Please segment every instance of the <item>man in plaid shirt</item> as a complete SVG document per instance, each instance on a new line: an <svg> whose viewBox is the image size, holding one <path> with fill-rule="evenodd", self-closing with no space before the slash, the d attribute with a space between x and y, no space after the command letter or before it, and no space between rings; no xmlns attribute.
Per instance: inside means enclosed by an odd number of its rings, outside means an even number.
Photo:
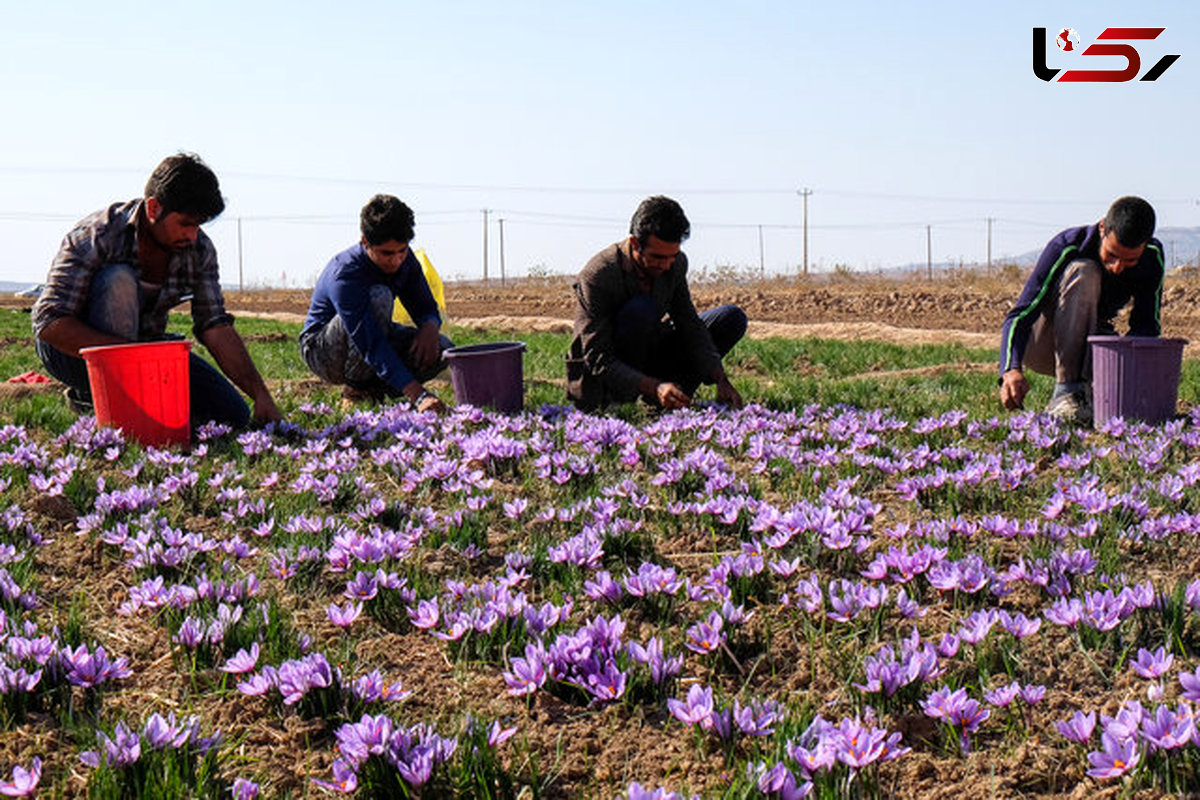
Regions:
<svg viewBox="0 0 1200 800"><path fill-rule="evenodd" d="M281 416L266 385L254 365L224 306L215 247L200 227L225 210L216 175L195 155L182 153L164 159L153 172L140 199L114 204L81 220L64 239L32 314L36 351L49 373L69 386L68 394L76 410L87 410L92 405L86 366L78 351L86 347L166 339L167 313L190 295L194 334L216 359L220 373L194 353L190 355L190 403L193 428L211 420L241 428L251 420L251 409L229 380L251 398L255 422L279 421Z"/></svg>

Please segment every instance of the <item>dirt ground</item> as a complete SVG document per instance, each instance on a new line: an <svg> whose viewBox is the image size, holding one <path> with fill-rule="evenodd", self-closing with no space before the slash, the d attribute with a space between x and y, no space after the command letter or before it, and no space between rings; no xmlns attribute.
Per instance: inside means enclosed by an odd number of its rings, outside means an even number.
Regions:
<svg viewBox="0 0 1200 800"><path fill-rule="evenodd" d="M776 336L864 339L904 343L958 342L987 348L997 343L1001 322L1020 291L1024 275L1011 270L993 277L969 272L940 276L932 280L917 277L900 280L854 276L787 278L731 283L697 283L691 288L698 309L736 302L751 318L750 336L757 338ZM574 310L570 278L510 280L503 287L496 281L447 284L447 318L454 323L501 329L568 331ZM1190 357L1200 357L1200 277L1192 275L1167 277L1163 306L1164 335L1183 337L1194 343L1187 349ZM311 294L306 290L267 290L227 292L226 301L231 313L301 321ZM0 295L0 307L28 307L33 301Z"/></svg>

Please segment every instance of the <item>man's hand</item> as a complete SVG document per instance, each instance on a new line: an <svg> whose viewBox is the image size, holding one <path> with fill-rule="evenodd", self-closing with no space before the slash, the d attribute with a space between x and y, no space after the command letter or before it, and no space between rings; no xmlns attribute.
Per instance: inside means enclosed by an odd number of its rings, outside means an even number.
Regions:
<svg viewBox="0 0 1200 800"><path fill-rule="evenodd" d="M415 404L418 411L423 412L431 411L440 414L446 412L447 408L441 400L436 396L431 393L424 396Z"/></svg>
<svg viewBox="0 0 1200 800"><path fill-rule="evenodd" d="M417 381L413 380L404 387L402 392L414 405L417 410L421 412L432 411L440 414L448 409L441 400Z"/></svg>
<svg viewBox="0 0 1200 800"><path fill-rule="evenodd" d="M272 422L279 422L283 420L282 415L278 409L271 395L268 393L260 397L256 397L253 402L253 414L252 419L255 424L264 424Z"/></svg>
<svg viewBox="0 0 1200 800"><path fill-rule="evenodd" d="M658 403L662 408L670 410L689 407L692 399L677 384L665 381L657 384L655 388L655 395Z"/></svg>
<svg viewBox="0 0 1200 800"><path fill-rule="evenodd" d="M421 325L412 343L410 352L416 367L419 371L425 370L436 364L440 356L440 346L439 325L431 320Z"/></svg>
<svg viewBox="0 0 1200 800"><path fill-rule="evenodd" d="M1023 408L1024 399L1030 389L1030 385L1020 369L1012 369L1003 373L1000 391L1000 399L1005 409L1014 410Z"/></svg>
<svg viewBox="0 0 1200 800"><path fill-rule="evenodd" d="M734 409L739 409L743 407L744 403L743 399L736 389L729 380L727 376L723 375L716 380L716 398L717 402Z"/></svg>

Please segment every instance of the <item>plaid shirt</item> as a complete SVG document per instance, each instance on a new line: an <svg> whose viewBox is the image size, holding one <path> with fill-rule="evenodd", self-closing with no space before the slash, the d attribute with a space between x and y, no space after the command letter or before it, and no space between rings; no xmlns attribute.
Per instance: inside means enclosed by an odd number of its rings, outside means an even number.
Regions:
<svg viewBox="0 0 1200 800"><path fill-rule="evenodd" d="M56 319L67 317L84 318L92 278L99 269L112 264L127 264L138 270L136 223L143 200L114 204L83 219L66 235L51 266L45 287L31 311L35 336ZM141 308L139 340L148 341L162 338L166 330L168 313L187 294L193 294L191 305L193 332L197 336L212 327L233 322L233 317L226 312L219 282L219 273L215 247L202 230L193 245L172 253L168 266L167 277L153 306Z"/></svg>

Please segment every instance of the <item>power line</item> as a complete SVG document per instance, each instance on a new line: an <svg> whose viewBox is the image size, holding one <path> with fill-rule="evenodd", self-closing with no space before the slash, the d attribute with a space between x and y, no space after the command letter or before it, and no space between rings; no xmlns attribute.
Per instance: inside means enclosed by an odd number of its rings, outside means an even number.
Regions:
<svg viewBox="0 0 1200 800"><path fill-rule="evenodd" d="M295 175L234 170L221 170L221 177L288 182L405 187L409 188L454 191L509 191L513 192L605 195L670 193L698 195L794 195L795 188L775 187L689 187L683 186L625 187L571 186L558 185L418 182L381 178L341 177L312 175ZM837 197L890 200L960 203L976 203L1020 205L1095 205L1096 198L1064 199L1042 199L891 193L816 187L821 194ZM15 165L0 165L0 173L37 175L42 174L145 174L145 168L113 167L58 167ZM1155 199L1155 205L1198 205L1199 201L1195 197Z"/></svg>

